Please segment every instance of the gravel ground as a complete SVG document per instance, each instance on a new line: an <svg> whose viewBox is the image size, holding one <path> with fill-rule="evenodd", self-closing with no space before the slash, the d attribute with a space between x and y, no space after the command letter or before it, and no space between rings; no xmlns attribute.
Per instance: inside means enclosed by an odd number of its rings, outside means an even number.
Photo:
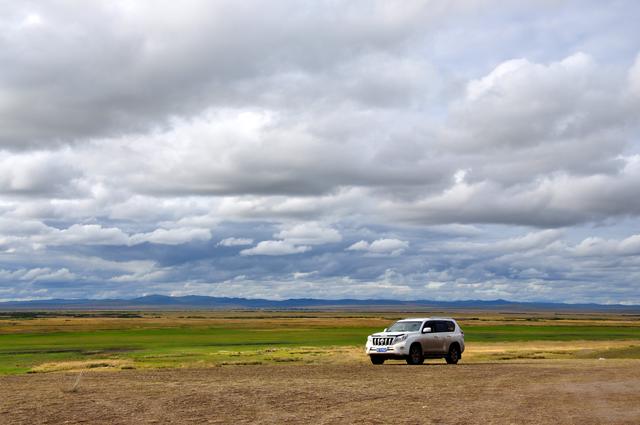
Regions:
<svg viewBox="0 0 640 425"><path fill-rule="evenodd" d="M127 370L116 372L89 371L84 373L76 390L71 392L78 373L55 373L0 377L0 424L171 424L242 423L290 424L305 423L329 424L348 423L373 424L393 423L400 424L640 424L640 360L563 360L522 363L462 363L456 366L433 363L421 366L390 364L375 366L363 363L344 365L286 365L226 366L207 369Z"/></svg>

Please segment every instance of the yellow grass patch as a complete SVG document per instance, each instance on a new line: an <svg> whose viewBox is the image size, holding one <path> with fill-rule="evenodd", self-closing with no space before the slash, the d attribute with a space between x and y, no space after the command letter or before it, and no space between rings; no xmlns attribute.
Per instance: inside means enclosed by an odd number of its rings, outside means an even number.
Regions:
<svg viewBox="0 0 640 425"><path fill-rule="evenodd" d="M535 341L525 342L521 341L513 342L489 343L478 343L468 344L462 358L466 361L499 360L532 359L550 359L573 358L577 357L590 351L598 351L625 348L631 346L640 346L640 340L607 340L605 341Z"/></svg>
<svg viewBox="0 0 640 425"><path fill-rule="evenodd" d="M124 359L95 359L97 360L85 361L67 361L43 363L43 364L33 367L30 372L33 373L41 373L67 371L80 371L90 369L95 371L133 368L133 361Z"/></svg>

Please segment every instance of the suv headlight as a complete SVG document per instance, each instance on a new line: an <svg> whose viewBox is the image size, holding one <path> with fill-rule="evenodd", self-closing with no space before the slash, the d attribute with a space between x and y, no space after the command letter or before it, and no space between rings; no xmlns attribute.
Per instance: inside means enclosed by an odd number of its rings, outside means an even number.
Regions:
<svg viewBox="0 0 640 425"><path fill-rule="evenodd" d="M403 334L405 335L401 335L395 338L394 343L398 343L406 340L408 336L407 334Z"/></svg>

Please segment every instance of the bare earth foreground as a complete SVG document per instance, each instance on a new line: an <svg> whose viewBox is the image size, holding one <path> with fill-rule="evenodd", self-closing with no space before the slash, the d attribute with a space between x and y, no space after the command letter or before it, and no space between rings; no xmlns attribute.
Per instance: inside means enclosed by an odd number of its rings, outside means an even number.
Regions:
<svg viewBox="0 0 640 425"><path fill-rule="evenodd" d="M85 372L76 391L71 391L78 373L55 373L0 377L0 424L58 424L62 423L127 424L163 423L176 424L224 423L404 423L447 424L486 423L636 424L640 424L640 360L601 360L534 361L529 363L472 363L453 366L432 363L423 366L350 364L332 365L263 365L225 366L206 369L128 370L117 372Z"/></svg>

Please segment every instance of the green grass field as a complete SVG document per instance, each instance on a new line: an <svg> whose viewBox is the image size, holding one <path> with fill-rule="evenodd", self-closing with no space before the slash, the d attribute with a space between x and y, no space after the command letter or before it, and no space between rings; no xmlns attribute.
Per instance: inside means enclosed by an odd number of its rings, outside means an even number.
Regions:
<svg viewBox="0 0 640 425"><path fill-rule="evenodd" d="M515 325L465 326L465 340L469 342L498 342L521 341L571 341L580 340L591 341L640 339L640 326L629 326L575 325L561 326L553 325Z"/></svg>
<svg viewBox="0 0 640 425"><path fill-rule="evenodd" d="M9 374L78 368L107 367L132 368L211 366L225 364L250 364L274 362L315 362L329 359L333 353L360 353L367 335L382 329L402 314L334 314L304 315L288 313L237 314L227 317L219 313L185 316L178 313L146 313L136 317L74 317L54 315L34 318L10 317L0 320L0 374ZM590 357L618 352L618 357L640 357L640 349L633 344L640 341L640 322L635 318L622 317L546 319L529 320L525 317L487 315L461 321L468 347L510 344L517 349L519 342L605 341L631 341L630 345L608 347L600 345L594 350L578 353L573 357ZM512 358L540 358L516 356Z"/></svg>

